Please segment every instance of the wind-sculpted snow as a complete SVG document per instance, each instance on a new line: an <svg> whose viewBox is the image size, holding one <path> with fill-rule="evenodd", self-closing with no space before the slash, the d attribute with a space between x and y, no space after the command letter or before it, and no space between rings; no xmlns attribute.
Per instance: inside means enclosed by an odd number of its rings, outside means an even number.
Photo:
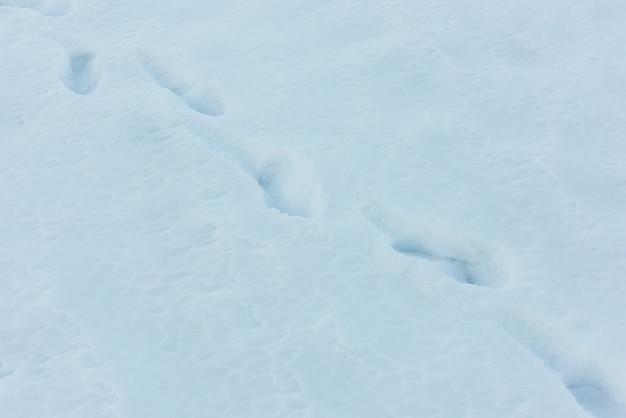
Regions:
<svg viewBox="0 0 626 418"><path fill-rule="evenodd" d="M115 405L120 397L106 380L96 377L104 365L97 354L87 342L86 337L76 321L46 302L52 287L44 277L34 278L35 274L19 264L3 265L3 285L5 294L11 294L11 300L5 298L0 307L0 315L3 319L0 324L0 415L4 417L66 416L71 417L91 416L96 417L113 417L117 415ZM28 320L28 327L20 326ZM32 279L23 283L24 278Z"/></svg>
<svg viewBox="0 0 626 418"><path fill-rule="evenodd" d="M465 237L461 234L452 232L443 228L432 227L412 220L399 212L383 206L370 204L364 207L362 212L365 217L385 235L390 239L391 246L400 253L413 257L422 258L436 263L440 265L441 270L459 282L487 287L500 286L508 280L506 271L501 261L492 250L488 250L481 244Z"/></svg>
<svg viewBox="0 0 626 418"><path fill-rule="evenodd" d="M185 68L181 67L180 63L168 61L164 58L158 56L148 50L142 49L137 52L137 57L139 62L145 71L158 85L171 91L178 96L192 109L200 113L212 116L218 116L224 113L223 106L219 97L216 86L202 79L192 72Z"/></svg>
<svg viewBox="0 0 626 418"><path fill-rule="evenodd" d="M273 2L126 1L0 0L0 185L0 418L166 417L548 417L553 418L625 417L626 336L626 230L625 170L626 140L623 11L611 1L435 1Z"/></svg>

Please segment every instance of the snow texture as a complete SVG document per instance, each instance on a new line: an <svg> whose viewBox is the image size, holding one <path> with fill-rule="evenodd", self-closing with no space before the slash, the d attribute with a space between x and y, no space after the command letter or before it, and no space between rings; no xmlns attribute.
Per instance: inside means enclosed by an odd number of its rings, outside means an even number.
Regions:
<svg viewBox="0 0 626 418"><path fill-rule="evenodd" d="M292 2L286 0L210 2L195 1L0 0L0 159L0 417L503 417L626 418L626 179L626 8L621 0L546 1L360 1Z"/></svg>
<svg viewBox="0 0 626 418"><path fill-rule="evenodd" d="M0 6L5 6L23 8L39 11L43 16L58 17L66 15L71 9L71 0L0 0Z"/></svg>
<svg viewBox="0 0 626 418"><path fill-rule="evenodd" d="M146 72L158 85L171 91L178 96L192 109L200 113L212 116L220 116L223 112L223 108L215 87L203 81L198 77L186 70L179 68L170 62L158 57L146 50L140 50L137 54L138 59L143 68Z"/></svg>
<svg viewBox="0 0 626 418"><path fill-rule="evenodd" d="M262 189L267 206L278 210L283 213L294 216L309 217L320 215L325 207L323 191L315 179L312 164L301 156L296 150L278 147L269 143L262 143L245 139L236 135L216 130L200 121L192 120L186 126L189 132L193 134L209 146L223 153L228 157L238 162L241 168L251 176Z"/></svg>

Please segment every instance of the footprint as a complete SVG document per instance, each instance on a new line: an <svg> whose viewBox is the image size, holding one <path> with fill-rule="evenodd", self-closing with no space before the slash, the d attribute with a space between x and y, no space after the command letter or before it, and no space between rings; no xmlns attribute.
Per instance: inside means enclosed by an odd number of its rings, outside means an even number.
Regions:
<svg viewBox="0 0 626 418"><path fill-rule="evenodd" d="M315 179L313 167L311 163L294 150L276 147L266 143L260 144L222 131L208 126L202 122L190 120L186 125L186 129L199 139L211 147L220 151L237 162L256 182L262 188L266 205L290 216L312 217L320 215L325 210L325 203L322 189Z"/></svg>
<svg viewBox="0 0 626 418"><path fill-rule="evenodd" d="M566 385L567 389L572 393L580 405L594 416L600 418L626 418L626 409L620 407L606 391L603 387L590 383L583 382Z"/></svg>
<svg viewBox="0 0 626 418"><path fill-rule="evenodd" d="M510 318L502 322L504 329L526 347L550 369L562 379L564 385L582 407L597 418L616 417L626 418L626 406L622 397L617 389L620 385L614 381L608 369L599 358L594 355L592 350L584 346L561 330L554 327L542 326L540 321L530 321L526 319Z"/></svg>
<svg viewBox="0 0 626 418"><path fill-rule="evenodd" d="M71 0L0 0L0 6L5 6L32 9L38 11L44 16L57 17L66 15L71 9Z"/></svg>
<svg viewBox="0 0 626 418"><path fill-rule="evenodd" d="M141 50L137 52L137 58L143 69L158 85L171 91L183 100L188 107L200 113L212 116L217 116L223 114L223 107L217 91L216 87L204 81L199 77L189 71L161 58L146 50Z"/></svg>
<svg viewBox="0 0 626 418"><path fill-rule="evenodd" d="M322 190L313 178L313 169L311 163L301 157L294 151L276 149L251 158L248 165L251 173L263 191L267 205L289 215L295 216L310 217L317 215L323 210Z"/></svg>
<svg viewBox="0 0 626 418"><path fill-rule="evenodd" d="M62 79L66 87L73 92L80 95L88 95L93 93L99 82L100 74L100 69L98 61L98 57L96 53L90 50L82 49L68 51L68 67Z"/></svg>
<svg viewBox="0 0 626 418"><path fill-rule="evenodd" d="M483 245L447 230L418 223L398 212L380 205L367 205L362 210L362 214L385 235L390 239L392 248L403 255L425 259L435 263L440 270L459 282L480 286L491 287L502 285L508 278L502 263L498 261L494 253L486 249Z"/></svg>

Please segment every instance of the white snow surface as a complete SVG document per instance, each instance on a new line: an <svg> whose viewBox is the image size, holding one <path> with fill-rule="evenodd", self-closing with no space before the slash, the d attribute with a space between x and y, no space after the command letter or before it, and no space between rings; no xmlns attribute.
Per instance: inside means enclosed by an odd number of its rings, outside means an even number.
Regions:
<svg viewBox="0 0 626 418"><path fill-rule="evenodd" d="M626 4L621 0L352 1L193 1L0 0L0 417L626 417Z"/></svg>

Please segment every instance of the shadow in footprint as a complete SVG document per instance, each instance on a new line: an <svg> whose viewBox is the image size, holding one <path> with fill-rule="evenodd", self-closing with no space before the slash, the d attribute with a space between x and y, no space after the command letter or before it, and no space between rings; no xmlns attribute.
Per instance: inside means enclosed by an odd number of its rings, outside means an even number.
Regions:
<svg viewBox="0 0 626 418"><path fill-rule="evenodd" d="M599 356L594 355L592 350L586 347L561 330L553 326L550 327L538 320L532 321L509 316L507 320L502 320L503 328L525 346L551 370L561 378L565 387L574 397L580 406L597 418L626 418L626 406L617 401L620 397L616 388L619 386L612 377L608 368L604 365Z"/></svg>
<svg viewBox="0 0 626 418"><path fill-rule="evenodd" d="M246 164L264 193L266 204L286 214L294 216L311 217L320 213L323 209L322 191L313 178L313 169L310 162L300 157L297 153L286 150L273 150L273 153L263 152L250 153Z"/></svg>
<svg viewBox="0 0 626 418"><path fill-rule="evenodd" d="M220 151L238 163L241 168L255 180L263 192L266 205L290 216L311 217L319 216L325 210L325 201L322 188L316 180L313 165L296 150L272 146L266 142L260 143L215 129L202 122L190 119L186 125L186 129L209 146Z"/></svg>
<svg viewBox="0 0 626 418"><path fill-rule="evenodd" d="M475 285L482 285L480 278L475 277L476 271L479 266L473 265L465 260L450 258L440 257L415 246L415 242L404 241L392 243L392 248L403 254L411 257L422 258L431 261L437 265L438 269L459 282Z"/></svg>
<svg viewBox="0 0 626 418"><path fill-rule="evenodd" d="M459 282L474 285L489 287L499 286L505 282L507 277L505 270L493 252L489 251L482 245L450 231L421 224L410 219L401 213L381 205L368 205L362 209L363 215L386 236L390 239L392 248L401 254L430 261L436 264L438 269Z"/></svg>
<svg viewBox="0 0 626 418"><path fill-rule="evenodd" d="M68 53L68 57L69 61L67 71L63 78L63 81L66 87L73 92L80 95L88 95L93 93L99 82L100 72L97 54L95 52L83 50L76 50Z"/></svg>
<svg viewBox="0 0 626 418"><path fill-rule="evenodd" d="M626 418L626 411L621 409L609 395L602 388L592 384L584 383L579 384L574 384L566 385L567 389L572 393L580 405L594 416L600 418Z"/></svg>

